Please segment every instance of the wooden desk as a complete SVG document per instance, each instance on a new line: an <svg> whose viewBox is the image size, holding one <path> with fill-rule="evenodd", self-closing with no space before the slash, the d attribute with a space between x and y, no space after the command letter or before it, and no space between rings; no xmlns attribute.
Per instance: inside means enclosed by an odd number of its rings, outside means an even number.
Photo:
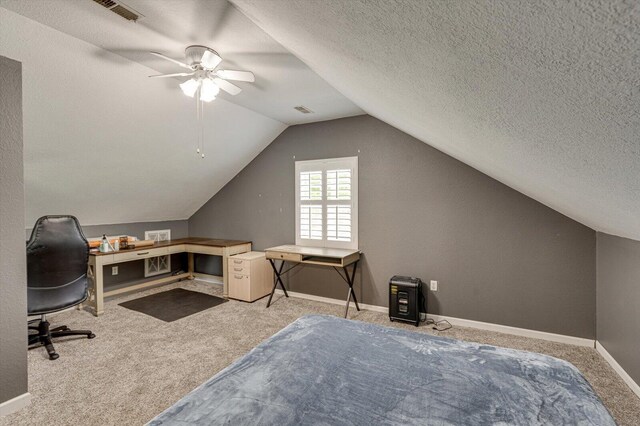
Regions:
<svg viewBox="0 0 640 426"><path fill-rule="evenodd" d="M283 245L266 249L266 257L269 261L274 271L276 277L273 288L267 303L267 309L270 305L274 293L279 283L286 297L288 297L287 291L281 279L281 275L300 265L309 264L333 267L349 287L346 301L345 314L346 319L350 303L352 297L358 312L360 309L353 289L354 279L361 253L359 250L300 246L294 245ZM283 267L287 261L295 264L283 272ZM349 274L347 267L353 264L351 274ZM275 261L281 260L280 266L276 267ZM338 268L342 268L345 276L341 274Z"/></svg>
<svg viewBox="0 0 640 426"><path fill-rule="evenodd" d="M170 282L185 278L194 279L194 254L216 255L222 257L223 279L223 296L228 297L228 266L227 257L231 255L251 251L251 242L247 241L212 239L195 237L157 242L152 246L106 253L91 252L89 258L89 269L88 274L92 284L88 301L88 306L95 316L102 315L104 310L104 297L111 296L130 291ZM178 253L188 252L188 271L184 273L143 282L138 284L105 292L103 284L103 266Z"/></svg>

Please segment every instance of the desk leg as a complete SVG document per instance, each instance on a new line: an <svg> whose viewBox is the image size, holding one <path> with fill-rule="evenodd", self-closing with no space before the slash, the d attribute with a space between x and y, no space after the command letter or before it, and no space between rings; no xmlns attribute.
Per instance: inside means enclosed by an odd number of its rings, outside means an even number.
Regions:
<svg viewBox="0 0 640 426"><path fill-rule="evenodd" d="M94 257L93 261L90 261L88 273L90 280L93 284L90 290L91 295L89 301L92 306L91 307L95 316L99 316L103 314L104 310L103 281L103 266L101 260Z"/></svg>
<svg viewBox="0 0 640 426"><path fill-rule="evenodd" d="M270 306L273 296L277 287L278 283L280 284L284 293L286 297L289 297L286 289L281 279L281 274L285 263L284 259L281 263L280 267L276 269L275 261L272 259L268 259L271 265L275 274L275 278L273 288L268 300L266 308Z"/></svg>
<svg viewBox="0 0 640 426"><path fill-rule="evenodd" d="M225 248L223 248L222 263L223 277L223 296L224 298L228 298L228 250L225 246Z"/></svg>
<svg viewBox="0 0 640 426"><path fill-rule="evenodd" d="M195 268L194 253L189 252L188 255L188 272L190 275L187 279L193 280L195 279L194 272Z"/></svg>
<svg viewBox="0 0 640 426"><path fill-rule="evenodd" d="M343 268L349 288L346 302L345 315L344 317L347 318L350 303L352 297L358 312L360 310L355 293L353 290L353 287L355 275L357 269L358 261L353 264L352 272L350 276L346 266Z"/></svg>

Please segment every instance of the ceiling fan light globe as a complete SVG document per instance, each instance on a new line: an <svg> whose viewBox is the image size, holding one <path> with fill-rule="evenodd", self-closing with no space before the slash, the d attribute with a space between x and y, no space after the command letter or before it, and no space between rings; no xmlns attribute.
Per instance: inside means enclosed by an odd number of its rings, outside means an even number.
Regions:
<svg viewBox="0 0 640 426"><path fill-rule="evenodd" d="M215 100L216 98L215 96L207 97L201 94L200 99L201 101L206 102L211 102Z"/></svg>
<svg viewBox="0 0 640 426"><path fill-rule="evenodd" d="M180 87L184 94L189 97L194 97L194 96L200 85L200 82L194 79L190 79L180 84Z"/></svg>
<svg viewBox="0 0 640 426"><path fill-rule="evenodd" d="M201 89L200 98L201 101L208 102L215 100L220 90L218 86L210 79L206 78L208 79L203 80Z"/></svg>

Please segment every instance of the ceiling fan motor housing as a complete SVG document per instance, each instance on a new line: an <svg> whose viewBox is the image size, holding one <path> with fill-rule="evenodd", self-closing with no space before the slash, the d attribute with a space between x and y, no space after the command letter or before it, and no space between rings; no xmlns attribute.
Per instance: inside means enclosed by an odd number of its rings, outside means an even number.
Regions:
<svg viewBox="0 0 640 426"><path fill-rule="evenodd" d="M188 46L185 50L186 63L193 67L200 65L203 56L206 51L209 51L218 56L220 55L212 49L205 46L199 45L191 45L193 46Z"/></svg>

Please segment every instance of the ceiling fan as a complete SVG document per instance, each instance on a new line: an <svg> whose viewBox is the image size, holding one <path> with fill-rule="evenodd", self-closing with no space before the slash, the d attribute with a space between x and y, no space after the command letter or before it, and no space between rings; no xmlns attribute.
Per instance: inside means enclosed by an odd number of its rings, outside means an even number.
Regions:
<svg viewBox="0 0 640 426"><path fill-rule="evenodd" d="M220 89L232 95L237 95L243 89L226 80L242 81L245 82L255 82L255 75L249 71L227 70L215 70L222 61L222 59L214 50L205 46L197 45L192 45L185 49L186 62L181 62L157 52L149 52L152 54L189 70L189 72L183 72L148 76L152 78L162 78L173 77L192 76L192 78L180 84L180 86L184 94L190 97L194 97L198 90L200 91L200 100L206 102L210 102L214 100L218 94Z"/></svg>

